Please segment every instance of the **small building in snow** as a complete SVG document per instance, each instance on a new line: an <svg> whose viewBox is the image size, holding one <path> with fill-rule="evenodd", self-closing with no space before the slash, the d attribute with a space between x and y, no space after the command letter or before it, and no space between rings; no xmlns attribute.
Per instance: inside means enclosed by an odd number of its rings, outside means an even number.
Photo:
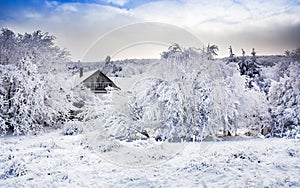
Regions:
<svg viewBox="0 0 300 188"><path fill-rule="evenodd" d="M97 93L107 93L107 88L109 87L117 89L120 89L114 82L99 70L95 70L87 72L83 72L83 68L80 68L80 72L79 79L77 83L77 85L79 85L81 84L90 89L92 92Z"/></svg>

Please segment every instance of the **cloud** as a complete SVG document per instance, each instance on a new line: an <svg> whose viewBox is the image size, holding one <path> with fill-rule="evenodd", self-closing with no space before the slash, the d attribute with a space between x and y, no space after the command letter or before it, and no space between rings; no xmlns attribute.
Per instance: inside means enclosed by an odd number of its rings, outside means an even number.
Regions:
<svg viewBox="0 0 300 188"><path fill-rule="evenodd" d="M46 0L45 2L45 6L49 8L55 7L59 5L60 4L56 1L48 1Z"/></svg>
<svg viewBox="0 0 300 188"><path fill-rule="evenodd" d="M34 10L30 9L25 9L19 12L19 14L7 19L0 19L0 27L7 27L21 33L39 30L46 31L56 36L56 42L60 47L65 48L71 51L73 61L81 58L86 50L95 40L109 31L117 27L128 24L136 19L131 17L128 11L114 7L96 4L74 3L60 3L38 13Z"/></svg>
<svg viewBox="0 0 300 188"><path fill-rule="evenodd" d="M299 21L300 16L295 12L299 11L299 6L295 6L295 4L289 4L285 1L272 1L272 3L265 1L254 0L244 1L230 1L217 0L213 1L164 1L145 4L133 10L133 14L138 17L148 20L165 21L174 23L190 27L201 24L215 21L217 17L219 21L223 20L224 24L232 23L248 25L263 25L271 20L276 21L280 21L280 19L285 19L284 21Z"/></svg>
<svg viewBox="0 0 300 188"><path fill-rule="evenodd" d="M127 0L104 0L76 1L76 3L65 3L61 1L54 1L46 0L42 7L36 4L32 7L22 5L17 14L11 8L0 14L0 25L14 29L18 32L32 31L39 29L49 32L57 36L59 45L67 48L73 53L73 59L80 59L84 52L96 39L115 28L132 23L147 21L153 21L173 24L185 28L196 36L205 43L213 43L219 45L221 55L226 56L228 46L232 45L235 49L257 47L259 52L267 54L284 52L284 50L293 48L299 43L300 29L300 1L276 0L271 2L260 0L216 0L212 1L208 0L183 0L173 1L169 0L159 1L137 0L139 1Z"/></svg>
<svg viewBox="0 0 300 188"><path fill-rule="evenodd" d="M106 0L107 3L111 3L116 5L123 6L129 1L127 0Z"/></svg>
<svg viewBox="0 0 300 188"><path fill-rule="evenodd" d="M300 22L300 9L299 2L294 2L281 0L277 0L270 2L258 0L235 1L220 1L222 0L208 1L169 1L155 2L143 5L133 10L133 15L148 21L154 21L172 23L187 28L192 32L197 35L199 39L206 43L215 43L220 46L220 52L223 57L228 55L227 49L229 45L233 45L236 49L258 47L261 54L278 54L283 53L285 49L294 47L300 42L299 39L300 34L299 30Z"/></svg>
<svg viewBox="0 0 300 188"><path fill-rule="evenodd" d="M57 7L56 10L59 12L64 12L62 13L67 12L77 12L78 10L78 5L74 3L75 4L71 3L67 3L69 4L63 4Z"/></svg>
<svg viewBox="0 0 300 188"><path fill-rule="evenodd" d="M23 18L30 19L38 19L42 17L42 15L40 13L36 12L32 12L24 11L23 16L25 17Z"/></svg>

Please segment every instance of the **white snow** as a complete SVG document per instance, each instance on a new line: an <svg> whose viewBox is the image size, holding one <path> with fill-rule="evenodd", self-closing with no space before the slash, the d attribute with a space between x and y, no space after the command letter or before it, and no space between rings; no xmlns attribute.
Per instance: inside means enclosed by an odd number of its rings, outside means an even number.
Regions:
<svg viewBox="0 0 300 188"><path fill-rule="evenodd" d="M39 136L7 136L1 137L0 160L0 187L60 187L64 186L71 187L300 187L300 141L295 139L277 139L243 138L239 137L234 139L220 142L206 142L184 143L184 148L172 158L162 163L142 167L118 165L105 160L96 150L90 148L86 142L83 135L64 136L61 130L52 130ZM149 148L154 140L142 140L127 144L131 147ZM11 169L23 171L26 175L17 176ZM126 146L125 142L119 143Z"/></svg>

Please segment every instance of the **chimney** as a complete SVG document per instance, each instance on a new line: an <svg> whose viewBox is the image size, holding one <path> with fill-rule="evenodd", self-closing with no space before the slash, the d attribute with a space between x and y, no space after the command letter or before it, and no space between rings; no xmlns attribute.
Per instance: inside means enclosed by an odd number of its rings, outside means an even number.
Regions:
<svg viewBox="0 0 300 188"><path fill-rule="evenodd" d="M81 78L83 75L83 67L80 68L80 73L79 77Z"/></svg>

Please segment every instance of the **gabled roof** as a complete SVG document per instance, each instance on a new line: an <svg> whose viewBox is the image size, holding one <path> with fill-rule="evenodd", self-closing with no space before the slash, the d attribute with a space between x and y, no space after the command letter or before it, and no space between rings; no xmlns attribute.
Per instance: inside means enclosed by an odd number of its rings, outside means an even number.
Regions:
<svg viewBox="0 0 300 188"><path fill-rule="evenodd" d="M75 85L79 85L89 78L90 77L96 74L99 74L106 78L111 82L112 82L113 86L114 87L120 89L111 79L104 74L98 69L90 71L86 72L83 72L83 76L79 78L77 77Z"/></svg>

